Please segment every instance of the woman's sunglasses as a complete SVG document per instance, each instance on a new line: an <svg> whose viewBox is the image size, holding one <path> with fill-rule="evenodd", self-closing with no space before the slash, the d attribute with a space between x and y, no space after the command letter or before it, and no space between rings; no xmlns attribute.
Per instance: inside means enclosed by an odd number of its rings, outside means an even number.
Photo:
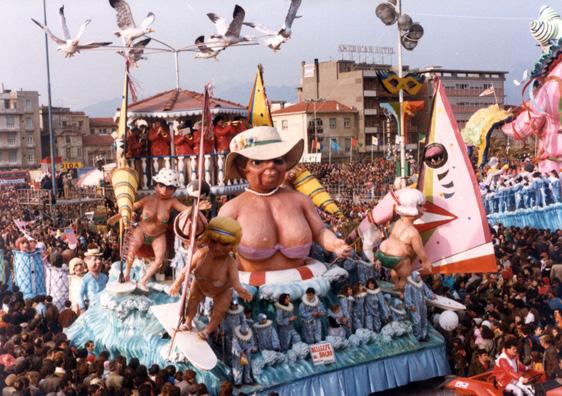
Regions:
<svg viewBox="0 0 562 396"><path fill-rule="evenodd" d="M255 166L259 166L266 163L271 161L275 165L281 165L285 164L285 158L283 157L279 157L274 159L268 160L251 160L251 163Z"/></svg>
<svg viewBox="0 0 562 396"><path fill-rule="evenodd" d="M162 183L157 182L156 185L162 188L174 190L178 189L174 186L169 186Z"/></svg>

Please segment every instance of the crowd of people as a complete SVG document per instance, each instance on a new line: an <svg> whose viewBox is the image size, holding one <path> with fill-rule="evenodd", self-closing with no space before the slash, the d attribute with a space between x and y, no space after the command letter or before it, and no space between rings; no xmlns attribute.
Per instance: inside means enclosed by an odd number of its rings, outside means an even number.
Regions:
<svg viewBox="0 0 562 396"><path fill-rule="evenodd" d="M199 151L201 138L203 135L203 154L220 153L225 153L229 151L229 143L234 136L248 128L244 117L236 116L229 120L222 115L217 115L213 120L212 133L206 135L202 133L202 126L201 121L193 122L187 119L169 125L163 120L149 122L143 119L137 119L130 126L130 131L127 135L127 158L151 157L167 156L171 155L172 141L174 146L176 155L197 155Z"/></svg>
<svg viewBox="0 0 562 396"><path fill-rule="evenodd" d="M493 238L499 269L498 273L434 276L431 288L436 293L458 299L468 307L461 316L459 326L451 333L445 333L448 343L450 364L455 374L460 376L475 375L493 368L506 349L513 348L512 353L526 367L545 371L549 379L562 378L562 300L562 231L553 232L529 228L505 227L498 225L492 228Z"/></svg>
<svg viewBox="0 0 562 396"><path fill-rule="evenodd" d="M515 211L521 209L528 209L544 207L562 202L561 193L561 183L560 176L556 170L552 170L546 174L537 171L532 163L523 163L518 166L513 166L509 168L506 166L502 169L493 168L488 174L480 183L480 189L485 209L487 213L501 213Z"/></svg>

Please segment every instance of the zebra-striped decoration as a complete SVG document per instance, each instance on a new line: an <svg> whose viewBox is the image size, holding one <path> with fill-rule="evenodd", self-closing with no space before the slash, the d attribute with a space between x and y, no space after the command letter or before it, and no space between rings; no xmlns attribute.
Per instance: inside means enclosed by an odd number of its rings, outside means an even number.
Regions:
<svg viewBox="0 0 562 396"><path fill-rule="evenodd" d="M560 15L552 8L550 6L544 5L540 8L539 15L539 19L544 22L559 19L561 19Z"/></svg>
<svg viewBox="0 0 562 396"><path fill-rule="evenodd" d="M533 37L541 46L546 47L550 45L550 40L558 36L558 26L550 21L545 22L538 20L533 20L530 24L530 32Z"/></svg>

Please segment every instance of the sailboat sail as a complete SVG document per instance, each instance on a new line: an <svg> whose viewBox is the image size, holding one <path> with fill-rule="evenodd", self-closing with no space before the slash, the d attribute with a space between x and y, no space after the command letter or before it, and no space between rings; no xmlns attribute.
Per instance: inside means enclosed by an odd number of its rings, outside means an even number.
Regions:
<svg viewBox="0 0 562 396"><path fill-rule="evenodd" d="M425 213L415 224L421 233L428 256L435 273L456 273L493 272L497 270L493 245L477 182L465 148L441 81L435 80L435 92L430 130L427 137L418 186L426 198Z"/></svg>

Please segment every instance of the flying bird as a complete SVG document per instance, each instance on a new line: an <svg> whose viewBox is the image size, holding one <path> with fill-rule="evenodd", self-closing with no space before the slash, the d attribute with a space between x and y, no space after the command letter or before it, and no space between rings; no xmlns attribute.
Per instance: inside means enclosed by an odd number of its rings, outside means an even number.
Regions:
<svg viewBox="0 0 562 396"><path fill-rule="evenodd" d="M117 24L119 29L120 30L114 33L117 37L121 37L127 47L131 47L135 39L155 31L149 26L155 21L155 13L149 12L141 24L141 26L137 26L134 21L130 7L125 0L109 0L110 5L116 10Z"/></svg>
<svg viewBox="0 0 562 396"><path fill-rule="evenodd" d="M296 14L301 4L302 0L291 0L291 4L288 11L283 25L279 31L273 31L272 29L268 28L262 24L249 22L242 23L253 28L269 36L274 36L263 40L265 44L274 51L278 51L280 49L281 45L287 42L291 36L292 30L292 25L295 18L300 18Z"/></svg>
<svg viewBox="0 0 562 396"><path fill-rule="evenodd" d="M72 57L81 50L97 48L103 46L111 45L111 42L91 42L84 44L79 43L81 37L84 33L87 26L91 21L90 19L86 20L81 26L77 35L73 39L71 36L64 13L64 5L59 10L59 16L60 14L64 39L62 39L53 34L48 27L44 26L33 18L32 21L48 34L49 37L58 45L57 50L63 52L66 58Z"/></svg>
<svg viewBox="0 0 562 396"><path fill-rule="evenodd" d="M146 38L138 41L132 45L132 47L116 52L120 55L126 58L132 67L138 67L137 63L138 61L148 59L145 57L143 57L144 51L146 47L152 39L150 38Z"/></svg>
<svg viewBox="0 0 562 396"><path fill-rule="evenodd" d="M195 40L195 44L199 51L196 53L195 58L204 59L214 58L216 61L218 55L220 51L224 49L221 44L217 39L211 39L206 45L205 41L204 36L200 36ZM217 49L215 47L221 47Z"/></svg>
<svg viewBox="0 0 562 396"><path fill-rule="evenodd" d="M251 38L247 37L241 37L240 34L245 15L244 9L240 5L235 5L232 21L229 23L223 18L214 13L208 13L207 15L211 21L215 24L217 34L211 36L211 39L216 39L217 46L219 46L223 49L238 43L251 41Z"/></svg>

